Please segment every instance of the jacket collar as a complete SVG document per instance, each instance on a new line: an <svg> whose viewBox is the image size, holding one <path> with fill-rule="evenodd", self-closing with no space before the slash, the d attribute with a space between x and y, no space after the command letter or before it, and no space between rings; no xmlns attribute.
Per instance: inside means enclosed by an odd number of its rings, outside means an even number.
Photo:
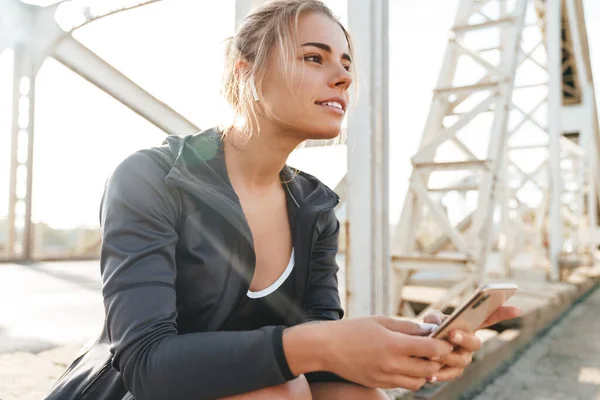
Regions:
<svg viewBox="0 0 600 400"><path fill-rule="evenodd" d="M215 129L211 128L194 135L181 136L168 136L165 141L174 158L173 167L196 179L203 184L212 186L220 192L233 198L237 198L230 182L224 159L224 148L221 133ZM318 195L323 196L324 201L339 201L338 195L314 176L294 169L286 164L281 172L282 180L287 182L293 196L300 205Z"/></svg>
<svg viewBox="0 0 600 400"><path fill-rule="evenodd" d="M172 167L166 178L167 183L181 188L190 192L219 212L241 232L253 244L252 236L242 210L240 202L233 188L229 179L224 158L224 150L221 133L214 129L209 129L194 135L180 136L170 136L166 138L165 143L173 161ZM339 198L335 192L326 186L315 177L300 171L296 171L286 165L281 173L283 179L287 184L292 195L301 208L306 208L310 205L315 207L315 212L322 208L333 207L339 203Z"/></svg>

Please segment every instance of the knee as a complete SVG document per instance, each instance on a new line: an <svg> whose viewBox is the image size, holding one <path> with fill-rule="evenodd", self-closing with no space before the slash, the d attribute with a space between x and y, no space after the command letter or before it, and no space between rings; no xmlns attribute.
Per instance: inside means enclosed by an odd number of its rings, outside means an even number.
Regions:
<svg viewBox="0 0 600 400"><path fill-rule="evenodd" d="M274 387L265 389L266 393L265 394L264 399L271 399L307 400L312 400L312 397L310 387L304 375L300 375L299 377L284 384Z"/></svg>
<svg viewBox="0 0 600 400"><path fill-rule="evenodd" d="M390 400L390 398L383 390L379 389L372 389L373 393L371 398L374 400Z"/></svg>
<svg viewBox="0 0 600 400"><path fill-rule="evenodd" d="M350 398L358 400L390 400L390 398L383 390L375 388L360 388L362 389L357 389L352 392L355 393L355 397L347 397Z"/></svg>
<svg viewBox="0 0 600 400"><path fill-rule="evenodd" d="M354 400L389 400L389 396L381 389L371 388L349 383L335 382L320 382L310 384L313 398L315 400L343 399Z"/></svg>
<svg viewBox="0 0 600 400"><path fill-rule="evenodd" d="M304 375L302 375L297 378L280 385L266 388L251 392L221 399L219 400L312 400L312 397L310 387Z"/></svg>

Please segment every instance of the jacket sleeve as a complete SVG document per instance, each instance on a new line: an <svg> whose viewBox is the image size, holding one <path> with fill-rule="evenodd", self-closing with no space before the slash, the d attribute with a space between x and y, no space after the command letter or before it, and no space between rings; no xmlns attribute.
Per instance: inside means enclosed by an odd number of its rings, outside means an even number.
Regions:
<svg viewBox="0 0 600 400"><path fill-rule="evenodd" d="M319 233L312 252L310 282L308 289L305 305L306 322L334 320L341 320L344 314L339 295L337 274L339 270L336 260L338 249L338 240L340 225L333 209L323 215L323 229ZM317 371L305 374L308 382L350 382L328 371Z"/></svg>
<svg viewBox="0 0 600 400"><path fill-rule="evenodd" d="M101 219L103 226L103 240L101 252L101 269L106 322L113 358L113 367L120 371L126 387L137 400L182 399L210 399L248 392L283 383L294 378L286 362L282 344L283 327L273 326L246 332L204 332L178 335L176 321L176 247L178 240L176 228L181 213L180 198L177 192L165 183L166 170L146 152L137 152L118 166L106 185L101 208Z"/></svg>
<svg viewBox="0 0 600 400"><path fill-rule="evenodd" d="M338 238L340 226L339 222L336 217L334 210L322 214L322 224L317 224L323 227L317 234L317 239L313 246L310 265L310 280L305 300L305 311L306 321L331 320L338 320L342 318L344 314L341 304L339 295L337 274L339 270L336 260L336 256L338 251Z"/></svg>

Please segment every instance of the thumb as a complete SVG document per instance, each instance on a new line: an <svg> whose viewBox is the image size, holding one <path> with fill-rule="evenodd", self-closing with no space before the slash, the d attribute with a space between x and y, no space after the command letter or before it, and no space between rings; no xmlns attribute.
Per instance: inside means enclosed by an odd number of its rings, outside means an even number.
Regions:
<svg viewBox="0 0 600 400"><path fill-rule="evenodd" d="M440 311L435 309L429 309L431 310L427 311L423 317L423 321L427 323L431 323L433 324L440 325L448 316L444 314Z"/></svg>
<svg viewBox="0 0 600 400"><path fill-rule="evenodd" d="M386 317L381 319L381 324L386 328L392 331L409 335L416 336L427 336L437 328L436 324L425 323L421 323L413 321L398 318L390 317Z"/></svg>

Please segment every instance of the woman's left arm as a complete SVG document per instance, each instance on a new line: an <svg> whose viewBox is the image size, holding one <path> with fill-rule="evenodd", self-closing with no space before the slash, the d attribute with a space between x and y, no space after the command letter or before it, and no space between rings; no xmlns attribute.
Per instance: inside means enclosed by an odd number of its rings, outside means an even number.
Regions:
<svg viewBox="0 0 600 400"><path fill-rule="evenodd" d="M304 323L341 320L344 315L344 311L341 305L338 287L337 273L339 269L336 260L338 249L338 238L340 225L334 211L333 209L321 216L320 227L316 241L313 247L310 266L311 270L310 279L304 305ZM330 372L323 371L304 374L310 383L321 382L349 382L344 379Z"/></svg>
<svg viewBox="0 0 600 400"><path fill-rule="evenodd" d="M318 225L322 229L318 230L318 236L314 244L310 262L310 277L304 305L304 322L331 320L340 320L344 314L339 295L337 273L339 269L336 260L338 249L338 237L340 226L334 211L330 210L322 215Z"/></svg>

